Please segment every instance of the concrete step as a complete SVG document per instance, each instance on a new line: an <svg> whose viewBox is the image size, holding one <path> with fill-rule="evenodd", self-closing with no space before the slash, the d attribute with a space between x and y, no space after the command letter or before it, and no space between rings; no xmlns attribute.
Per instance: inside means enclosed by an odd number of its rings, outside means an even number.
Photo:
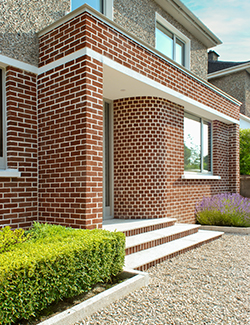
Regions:
<svg viewBox="0 0 250 325"><path fill-rule="evenodd" d="M176 220L177 219L171 218L160 218L156 219L115 219L105 220L103 223L103 229L105 229L111 231L118 231L123 232L126 236L127 237L156 230L164 228L173 226L175 224Z"/></svg>
<svg viewBox="0 0 250 325"><path fill-rule="evenodd" d="M200 226L191 224L176 224L172 226L152 231L128 237L126 237L126 255L138 252L147 249L184 237L192 234L197 233Z"/></svg>
<svg viewBox="0 0 250 325"><path fill-rule="evenodd" d="M156 264L185 252L196 247L200 246L205 243L209 242L222 236L223 232L208 231L200 230L198 232L179 239L174 240L170 242L144 250L125 256L125 269L135 269L143 271Z"/></svg>

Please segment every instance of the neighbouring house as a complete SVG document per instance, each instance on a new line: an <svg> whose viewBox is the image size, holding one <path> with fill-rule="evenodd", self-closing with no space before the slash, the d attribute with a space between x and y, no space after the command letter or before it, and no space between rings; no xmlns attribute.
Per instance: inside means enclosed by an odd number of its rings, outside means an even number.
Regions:
<svg viewBox="0 0 250 325"><path fill-rule="evenodd" d="M207 49L222 43L211 31L178 0L104 0L94 1L66 0L24 1L1 1L0 50L0 200L0 226L28 227L35 221L52 223L81 228L101 228L104 218L140 219L172 217L183 223L194 223L195 202L204 196L224 192L239 192L239 140L240 102L207 81Z"/></svg>
<svg viewBox="0 0 250 325"><path fill-rule="evenodd" d="M240 128L245 129L250 129L250 61L240 62L226 61L222 61L218 60L219 54L214 51L210 50L208 54L208 79L212 84L221 89L235 98L239 100L242 104L240 108Z"/></svg>

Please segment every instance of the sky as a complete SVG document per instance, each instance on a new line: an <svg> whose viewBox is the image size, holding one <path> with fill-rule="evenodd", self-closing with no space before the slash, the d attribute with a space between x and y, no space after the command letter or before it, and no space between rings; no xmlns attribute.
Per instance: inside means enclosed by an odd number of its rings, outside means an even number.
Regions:
<svg viewBox="0 0 250 325"><path fill-rule="evenodd" d="M219 60L226 61L250 61L250 0L180 0L222 41L222 45L219 45L212 49L220 55Z"/></svg>

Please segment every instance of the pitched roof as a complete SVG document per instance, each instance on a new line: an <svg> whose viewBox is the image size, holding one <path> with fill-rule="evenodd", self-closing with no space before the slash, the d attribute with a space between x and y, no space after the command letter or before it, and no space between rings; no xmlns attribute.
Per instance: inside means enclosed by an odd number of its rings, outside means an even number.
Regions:
<svg viewBox="0 0 250 325"><path fill-rule="evenodd" d="M208 60L208 73L212 73L218 71L230 68L236 66L246 64L246 63L250 63L250 61L239 62L227 61L218 61Z"/></svg>

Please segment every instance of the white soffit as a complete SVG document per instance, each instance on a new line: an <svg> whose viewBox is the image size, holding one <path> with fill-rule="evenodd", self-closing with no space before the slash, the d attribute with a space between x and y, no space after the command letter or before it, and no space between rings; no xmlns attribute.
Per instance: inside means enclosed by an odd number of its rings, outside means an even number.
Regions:
<svg viewBox="0 0 250 325"><path fill-rule="evenodd" d="M155 0L160 6L181 24L193 35L205 45L209 48L213 47L217 45L222 44L221 40L214 34L194 15L181 1L177 0Z"/></svg>
<svg viewBox="0 0 250 325"><path fill-rule="evenodd" d="M129 69L122 67L122 70L119 64L104 58L103 65L104 63L104 82L103 97L112 100L129 97L150 96L163 98L183 106L185 110L189 112L210 120L215 120L215 119L227 124L233 124L231 123L239 124L239 121L215 110L206 105L192 99L156 82Z"/></svg>

